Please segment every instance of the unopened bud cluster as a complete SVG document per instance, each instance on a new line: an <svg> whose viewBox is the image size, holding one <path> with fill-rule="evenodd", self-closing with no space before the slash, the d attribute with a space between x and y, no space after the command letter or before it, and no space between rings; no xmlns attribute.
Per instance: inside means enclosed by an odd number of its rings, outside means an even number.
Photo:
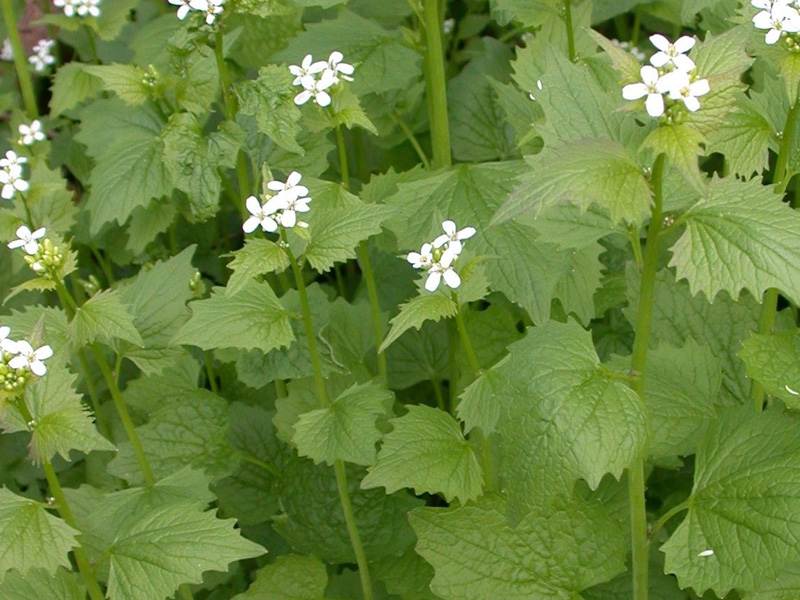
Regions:
<svg viewBox="0 0 800 600"><path fill-rule="evenodd" d="M32 232L27 226L20 226L16 232L18 239L7 244L10 249L22 248L25 253L24 259L33 271L43 278L54 280L58 277L58 272L64 261L64 252L49 239L45 238L46 228L40 228Z"/></svg>

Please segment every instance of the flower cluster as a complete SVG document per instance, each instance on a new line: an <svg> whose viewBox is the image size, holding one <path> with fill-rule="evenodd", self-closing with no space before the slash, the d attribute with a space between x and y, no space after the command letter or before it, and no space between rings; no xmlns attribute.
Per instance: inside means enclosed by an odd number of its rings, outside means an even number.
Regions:
<svg viewBox="0 0 800 600"><path fill-rule="evenodd" d="M22 178L22 166L27 160L25 157L17 156L15 152L8 150L4 158L0 159L0 185L2 185L2 191L0 191L0 197L8 200L12 199L16 191L25 192L29 187L29 183Z"/></svg>
<svg viewBox="0 0 800 600"><path fill-rule="evenodd" d="M13 61L13 48L9 39L5 37L2 44L2 48L0 48L0 60L4 61L9 62Z"/></svg>
<svg viewBox="0 0 800 600"><path fill-rule="evenodd" d="M645 106L650 117L659 118L665 113L665 95L674 102L680 101L692 113L700 108L698 97L706 94L711 90L707 79L698 79L694 76L695 64L686 54L695 44L695 39L688 36L682 36L674 44L660 34L651 35L650 40L658 50L650 59L650 65L643 66L640 71L642 81L624 86L622 90L623 97L627 100L636 100L646 97Z"/></svg>
<svg viewBox="0 0 800 600"><path fill-rule="evenodd" d="M43 131L41 122L37 119L37 120L32 121L30 125L24 124L20 124L18 127L18 131L20 135L18 142L20 145L27 146L31 146L36 142L45 140L45 135Z"/></svg>
<svg viewBox="0 0 800 600"><path fill-rule="evenodd" d="M752 18L752 22L757 29L767 30L765 42L770 45L775 44L784 33L800 33L800 14L798 2L791 0L751 0L752 6L762 10Z"/></svg>
<svg viewBox="0 0 800 600"><path fill-rule="evenodd" d="M243 224L243 229L247 234L254 231L260 226L264 232L276 232L279 226L284 228L303 227L308 227L308 224L297 219L297 213L304 213L310 210L308 203L312 200L308 195L308 188L299 184L301 179L301 173L293 171L284 183L275 179L267 184L267 189L277 193L269 196L263 204L254 196L247 197L246 206L251 215Z"/></svg>
<svg viewBox="0 0 800 600"><path fill-rule="evenodd" d="M450 220L445 220L442 224L444 233L436 238L430 243L425 243L419 252L412 252L407 255L407 260L416 269L426 268L428 274L425 284L425 289L430 292L436 291L443 279L447 286L454 289L460 287L461 279L453 267L463 249L462 241L471 237L477 232L474 227L468 227L458 230L455 223Z"/></svg>
<svg viewBox="0 0 800 600"><path fill-rule="evenodd" d="M7 244L10 249L22 248L26 254L24 258L34 272L45 278L52 279L56 277L58 269L63 265L64 257L62 250L49 239L45 239L41 242L37 241L45 237L46 228L39 228L32 232L28 227L23 225L16 230L17 239Z"/></svg>
<svg viewBox="0 0 800 600"><path fill-rule="evenodd" d="M63 9L65 16L70 17L76 16L81 17L91 16L96 18L100 16L100 10L99 5L102 0L52 0L55 6Z"/></svg>
<svg viewBox="0 0 800 600"><path fill-rule="evenodd" d="M48 66L55 64L55 58L52 54L52 50L55 46L56 41L48 39L40 39L32 49L34 53L29 57L29 61L33 66L35 72L44 72Z"/></svg>
<svg viewBox="0 0 800 600"><path fill-rule="evenodd" d="M290 65L289 70L294 77L293 85L302 86L303 90L294 99L295 104L302 105L312 99L320 106L325 107L329 106L331 102L331 97L327 90L338 83L342 79L349 81L353 81L351 76L354 72L354 66L343 62L343 56L342 52L334 51L330 55L327 61L321 61L313 62L312 55L308 54L304 58L300 66Z"/></svg>
<svg viewBox="0 0 800 600"><path fill-rule="evenodd" d="M11 332L9 327L3 325L0 329L0 390L7 392L17 392L24 387L31 374L41 377L47 372L43 361L53 356L53 350L47 344L36 349L26 340L14 341L9 336Z"/></svg>
<svg viewBox="0 0 800 600"><path fill-rule="evenodd" d="M177 17L181 20L185 19L191 11L195 11L205 13L205 20L206 24L210 25L214 23L218 15L222 13L224 9L225 0L168 0L171 5L178 6Z"/></svg>

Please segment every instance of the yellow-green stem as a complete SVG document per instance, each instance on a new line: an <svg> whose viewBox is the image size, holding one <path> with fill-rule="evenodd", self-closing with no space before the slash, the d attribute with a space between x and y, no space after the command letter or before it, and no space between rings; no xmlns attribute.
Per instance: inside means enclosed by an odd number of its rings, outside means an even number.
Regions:
<svg viewBox="0 0 800 600"><path fill-rule="evenodd" d="M300 266L288 244L284 230L281 230L281 237L284 244L284 249L291 264L299 294L304 326L313 370L319 408L328 408L330 404L322 371L321 360L314 331L307 291ZM339 497L352 547L357 561L364 599L373 600L372 588L368 564L356 523L350 500L344 463L340 461L335 461L334 466Z"/></svg>
<svg viewBox="0 0 800 600"><path fill-rule="evenodd" d="M0 0L0 9L2 10L3 20L6 25L6 32L13 51L13 60L20 89L28 118L32 120L38 118L38 109L34 92L32 80L26 59L26 54L22 42L12 4L12 0Z"/></svg>
<svg viewBox="0 0 800 600"><path fill-rule="evenodd" d="M95 65L99 65L100 61L93 32L88 26L84 24L83 28L86 34L88 41L92 60Z"/></svg>
<svg viewBox="0 0 800 600"><path fill-rule="evenodd" d="M213 358L210 351L204 351L204 358L206 373L210 388L213 393L218 393L218 386L216 380L216 376L213 364Z"/></svg>
<svg viewBox="0 0 800 600"><path fill-rule="evenodd" d="M652 529L650 536L651 539L656 540L656 536L667 522L672 518L679 513L689 509L690 505L690 500L687 500L675 506L660 517Z"/></svg>
<svg viewBox="0 0 800 600"><path fill-rule="evenodd" d="M663 204L663 178L665 163L665 154L660 154L655 161L652 173L652 185L654 201L647 237L640 287L631 370L638 375L630 385L641 398L644 394L645 382L645 370L651 325L659 254L659 235L663 222L662 208ZM647 600L648 592L649 559L645 488L644 464L646 451L629 468L628 479L632 546L633 586L633 600Z"/></svg>
<svg viewBox="0 0 800 600"><path fill-rule="evenodd" d="M268 472L275 477L280 477L281 474L276 467L257 458L247 453L241 453L240 457L244 461L257 466Z"/></svg>
<svg viewBox="0 0 800 600"><path fill-rule="evenodd" d="M461 309L459 305L458 297L456 291L451 291L451 296L456 305L457 309L455 319L462 347L464 350L471 368L475 376L478 377L483 373L473 347L470 341Z"/></svg>
<svg viewBox="0 0 800 600"><path fill-rule="evenodd" d="M441 382L438 377L434 377L431 381L433 387L434 393L437 403L438 408L444 412L448 412L448 407L443 394Z"/></svg>
<svg viewBox="0 0 800 600"><path fill-rule="evenodd" d="M576 55L572 14L572 0L564 0L565 20L568 48L568 53L570 61L573 62L576 60Z"/></svg>
<svg viewBox="0 0 800 600"><path fill-rule="evenodd" d="M438 0L424 0L424 19L426 38L426 85L429 102L429 116L433 154L432 167L439 168L450 166L452 162L448 115L444 54L441 35L442 30L443 16L440 12Z"/></svg>
<svg viewBox="0 0 800 600"><path fill-rule="evenodd" d="M82 348L78 353L79 361L89 395L91 404L94 411L96 423L101 434L108 439L111 439L111 434L107 424L107 420L105 416L105 412L99 400L95 384L91 377L88 361L84 350Z"/></svg>
<svg viewBox="0 0 800 600"><path fill-rule="evenodd" d="M27 225L30 229L32 231L36 229L36 227L33 221L32 215L26 196L22 192L18 192L18 194L22 203L26 217Z"/></svg>
<svg viewBox="0 0 800 600"><path fill-rule="evenodd" d="M390 113L390 117L393 121L402 131L410 143L417 154L425 169L430 169L430 162L414 133L405 121L393 112Z"/></svg>
<svg viewBox="0 0 800 600"><path fill-rule="evenodd" d="M64 495L57 476L49 459L44 459L42 465L52 496L55 501L59 514L70 527L77 529L76 522ZM73 548L73 553L80 572L92 600L104 600L104 594L95 576L89 560L81 545ZM16 405L27 423L32 423L34 419L25 402L24 398L20 398Z"/></svg>

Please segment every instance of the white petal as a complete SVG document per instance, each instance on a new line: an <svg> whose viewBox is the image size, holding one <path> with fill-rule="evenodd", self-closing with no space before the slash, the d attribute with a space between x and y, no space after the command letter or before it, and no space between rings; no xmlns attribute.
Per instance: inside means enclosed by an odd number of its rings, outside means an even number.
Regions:
<svg viewBox="0 0 800 600"><path fill-rule="evenodd" d="M445 232L451 237L455 234L457 229L455 223L451 220L446 220L442 222L442 227Z"/></svg>
<svg viewBox="0 0 800 600"><path fill-rule="evenodd" d="M693 48L696 42L696 38L689 36L682 36L673 44L674 48L677 52L682 54L687 52Z"/></svg>
<svg viewBox="0 0 800 600"><path fill-rule="evenodd" d="M650 36L650 40L653 45L658 49L665 52L669 49L670 43L668 39L664 36L660 34L655 34Z"/></svg>
<svg viewBox="0 0 800 600"><path fill-rule="evenodd" d="M443 256L443 261L445 256L449 253L454 257L460 255L463 248L461 242L457 240L450 240L447 250ZM449 266L449 263L445 266Z"/></svg>
<svg viewBox="0 0 800 600"><path fill-rule="evenodd" d="M49 358L53 356L53 349L48 345L44 345L46 346L42 346L35 351L33 355L38 360L44 360Z"/></svg>
<svg viewBox="0 0 800 600"><path fill-rule="evenodd" d="M425 285L425 289L430 292L435 291L439 286L441 279L441 274L437 271L431 270L426 281Z"/></svg>
<svg viewBox="0 0 800 600"><path fill-rule="evenodd" d="M0 197L7 199L11 199L14 194L14 186L10 184L5 184L2 189L2 192L0 192Z"/></svg>
<svg viewBox="0 0 800 600"><path fill-rule="evenodd" d="M273 180L267 183L267 188L273 191L277 191L278 192L282 191L286 188L286 184L277 180Z"/></svg>
<svg viewBox="0 0 800 600"><path fill-rule="evenodd" d="M262 209L262 205L256 197L251 195L246 200L246 208L252 215L256 215L260 213Z"/></svg>
<svg viewBox="0 0 800 600"><path fill-rule="evenodd" d="M24 244L24 251L29 255L34 255L38 252L39 244L34 239Z"/></svg>
<svg viewBox="0 0 800 600"><path fill-rule="evenodd" d="M459 240L462 240L470 238L476 233L476 229L472 227L466 227L459 231L457 236Z"/></svg>
<svg viewBox="0 0 800 600"><path fill-rule="evenodd" d="M684 54L680 54L672 58L673 63L677 69L688 72L693 70L696 66L693 60Z"/></svg>
<svg viewBox="0 0 800 600"><path fill-rule="evenodd" d="M40 377L46 375L46 369L45 365L40 361L36 360L29 363L30 370L36 375Z"/></svg>
<svg viewBox="0 0 800 600"><path fill-rule="evenodd" d="M283 210L289 208L290 200L284 193L279 193L279 194L269 199L265 204L263 208L263 212L268 215L274 214L277 210Z"/></svg>
<svg viewBox="0 0 800 600"><path fill-rule="evenodd" d="M751 0L751 5L754 7L765 10L769 10L772 4L772 0Z"/></svg>
<svg viewBox="0 0 800 600"><path fill-rule="evenodd" d="M449 287L454 289L459 287L461 283L461 279L457 272L453 269L449 269L445 271L443 275L445 282Z"/></svg>
<svg viewBox="0 0 800 600"><path fill-rule="evenodd" d="M683 98L683 100L686 107L690 112L696 112L700 108L700 104L696 97L691 96L687 96Z"/></svg>
<svg viewBox="0 0 800 600"><path fill-rule="evenodd" d="M278 228L278 224L273 218L269 217L265 217L260 223L263 231L268 232L275 232Z"/></svg>
<svg viewBox="0 0 800 600"><path fill-rule="evenodd" d="M308 206L308 202L310 202L312 198L299 198L294 204L294 210L297 212L301 212L305 213L310 211L310 207Z"/></svg>
<svg viewBox="0 0 800 600"><path fill-rule="evenodd" d="M341 63L337 65L337 72L347 75L352 75L354 72L354 66L347 63Z"/></svg>
<svg viewBox="0 0 800 600"><path fill-rule="evenodd" d="M321 91L316 94L315 99L318 105L322 107L328 107L331 103L331 98L329 94L325 91Z"/></svg>
<svg viewBox="0 0 800 600"><path fill-rule="evenodd" d="M340 51L335 51L330 54L328 61L331 64L335 65L339 63L343 60L343 55Z"/></svg>
<svg viewBox="0 0 800 600"><path fill-rule="evenodd" d="M14 240L6 245L10 249L14 249L22 247L26 244L25 240L19 239L18 240Z"/></svg>
<svg viewBox="0 0 800 600"><path fill-rule="evenodd" d="M654 85L659 81L660 75L657 69L649 65L644 65L640 70L640 74L642 78L643 83L650 86Z"/></svg>
<svg viewBox="0 0 800 600"><path fill-rule="evenodd" d="M305 90L299 93L294 99L294 103L299 106L304 104L312 98L312 94L309 90Z"/></svg>
<svg viewBox="0 0 800 600"><path fill-rule="evenodd" d="M296 186L300 182L302 177L300 173L296 171L292 171L288 177L286 182L287 186Z"/></svg>
<svg viewBox="0 0 800 600"><path fill-rule="evenodd" d="M258 227L260 223L260 219L258 217L252 216L245 221L242 228L245 233L252 233Z"/></svg>
<svg viewBox="0 0 800 600"><path fill-rule="evenodd" d="M660 94L648 94L645 105L648 113L651 117L660 117L664 112L664 105L663 96Z"/></svg>
<svg viewBox="0 0 800 600"><path fill-rule="evenodd" d="M18 190L22 192L27 191L29 188L29 184L26 180L18 179L14 181L14 187Z"/></svg>
<svg viewBox="0 0 800 600"><path fill-rule="evenodd" d="M701 96L706 94L710 91L710 87L707 79L700 79L690 84L689 88L691 95L696 96Z"/></svg>
<svg viewBox="0 0 800 600"><path fill-rule="evenodd" d="M408 262L412 264L416 268L420 268L422 259L423 258L421 254L416 252L410 252L406 258Z"/></svg>
<svg viewBox="0 0 800 600"><path fill-rule="evenodd" d="M772 29L772 19L770 13L765 11L766 12L761 12L755 15L752 19L754 26L759 29Z"/></svg>
<svg viewBox="0 0 800 600"><path fill-rule="evenodd" d="M280 216L280 221L281 225L287 228L291 228L295 226L296 222L296 212L292 210L288 210L283 212Z"/></svg>
<svg viewBox="0 0 800 600"><path fill-rule="evenodd" d="M21 239L31 238L32 234L31 230L27 226L23 225L16 230L16 235Z"/></svg>
<svg viewBox="0 0 800 600"><path fill-rule="evenodd" d="M6 339L10 334L10 327L6 326L0 326L0 340Z"/></svg>
<svg viewBox="0 0 800 600"><path fill-rule="evenodd" d="M635 83L633 84L628 84L622 88L622 95L624 99L629 100L635 100L639 99L643 97L649 93L649 89L645 84L641 83Z"/></svg>
<svg viewBox="0 0 800 600"><path fill-rule="evenodd" d="M650 62L654 67L662 67L668 63L672 59L669 55L664 52L659 52L650 57Z"/></svg>
<svg viewBox="0 0 800 600"><path fill-rule="evenodd" d="M28 362L25 356L18 355L14 357L8 362L8 366L14 369L22 369L28 366Z"/></svg>
<svg viewBox="0 0 800 600"><path fill-rule="evenodd" d="M449 236L447 234L443 234L434 239L433 244L432 244L434 248L439 248L445 244L450 240Z"/></svg>
<svg viewBox="0 0 800 600"><path fill-rule="evenodd" d="M38 239L43 238L46 232L46 228L42 227L34 231L31 235L32 239Z"/></svg>
<svg viewBox="0 0 800 600"><path fill-rule="evenodd" d="M765 35L765 42L769 45L775 44L779 40L781 36L781 32L776 29L772 29Z"/></svg>

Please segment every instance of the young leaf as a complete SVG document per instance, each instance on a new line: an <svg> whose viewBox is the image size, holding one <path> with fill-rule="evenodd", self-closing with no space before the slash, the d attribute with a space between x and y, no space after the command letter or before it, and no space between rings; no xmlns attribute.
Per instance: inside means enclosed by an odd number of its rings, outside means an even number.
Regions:
<svg viewBox="0 0 800 600"><path fill-rule="evenodd" d="M724 127L717 127L708 134L708 151L721 153L725 156L726 164L730 165L731 172L746 178L767 168L770 147L776 150L773 140L774 131L771 125L759 111L750 97L740 93L737 104L727 116Z"/></svg>
<svg viewBox="0 0 800 600"><path fill-rule="evenodd" d="M83 70L90 75L99 78L103 83L106 90L113 91L126 103L132 106L139 106L148 100L152 91L145 81L145 71L136 65L118 64L98 65L84 66Z"/></svg>
<svg viewBox="0 0 800 600"><path fill-rule="evenodd" d="M642 148L651 150L654 155L665 154L668 163L676 168L681 174L696 190L704 190L704 182L698 167L698 157L701 153L700 145L706 142L705 136L695 128L685 122L676 124L662 125L652 130L642 144Z"/></svg>
<svg viewBox="0 0 800 600"><path fill-rule="evenodd" d="M695 478L688 515L661 549L666 553L665 571L676 574L682 588L693 587L700 595L710 588L721 598L732 589L752 590L768 579L776 576L783 565L795 559L800 548L800 523L790 517L800 509L800 439L797 435L798 419L776 408L757 415L749 406L723 413L699 443L695 466Z"/></svg>
<svg viewBox="0 0 800 600"><path fill-rule="evenodd" d="M109 552L110 562L108 593L111 598L129 600L150 600L172 596L181 584L188 583L201 583L203 572L208 570L227 571L230 562L260 556L266 552L263 547L241 537L233 527L233 521L217 519L214 511L202 512L192 503L174 503L155 507L140 519L129 523L119 532Z"/></svg>
<svg viewBox="0 0 800 600"><path fill-rule="evenodd" d="M324 564L313 556L285 555L277 558L275 563L268 565L257 571L256 578L245 593L235 596L232 600L323 600L325 591L328 581L328 575Z"/></svg>
<svg viewBox="0 0 800 600"><path fill-rule="evenodd" d="M257 348L265 352L288 345L295 339L291 327L291 314L283 308L268 283L251 280L234 296L226 296L223 288L215 288L210 298L191 303L192 317L181 328L174 337L173 343L196 345L204 349L221 348L236 348L246 350Z"/></svg>
<svg viewBox="0 0 800 600"><path fill-rule="evenodd" d="M294 426L295 433L291 441L296 445L299 455L309 457L316 463L324 462L331 466L339 460L362 465L374 464L376 453L375 445L381 437L381 433L376 426L376 418L387 411L387 402L391 403L393 397L392 393L372 383L368 383L351 387L336 398L330 406L301 414Z"/></svg>
<svg viewBox="0 0 800 600"><path fill-rule="evenodd" d="M405 487L412 488L417 495L427 492L433 494L442 493L447 502L452 502L454 498L463 504L478 497L482 493L483 481L483 472L473 449L462 433L457 421L443 411L422 405L412 405L405 416L390 421L394 428L392 432L386 434L376 462L362 482L362 488L385 487L388 494Z"/></svg>
<svg viewBox="0 0 800 600"><path fill-rule="evenodd" d="M746 363L748 377L761 383L768 394L783 401L790 408L800 408L800 335L795 331L766 334L752 333L750 338L744 341L739 356Z"/></svg>
<svg viewBox="0 0 800 600"><path fill-rule="evenodd" d="M412 511L409 518L419 539L415 550L434 566L435 576L430 587L436 595L446 600L494 600L498 598L530 598L559 600L578 596L580 590L605 581L623 570L627 545L622 527L606 513L603 505L581 501L562 503L557 507L540 508L526 517L515 529L508 526L501 501L486 501L475 505L445 509L423 508Z"/></svg>
<svg viewBox="0 0 800 600"><path fill-rule="evenodd" d="M59 68L55 75L52 88L52 97L50 103L50 111L52 116L56 116L76 106L82 102L97 95L103 88L102 80L86 71L83 64L76 62L70 62Z"/></svg>
<svg viewBox="0 0 800 600"><path fill-rule="evenodd" d="M686 213L687 228L672 249L673 255L670 265L676 267L678 279L687 278L692 294L702 290L710 300L721 290L728 291L735 299L744 288L758 298L770 287L781 289L794 303L800 303L800 238L793 233L800 230L800 215L781 201L772 187L764 186L758 181L741 182L731 178L714 180L709 186L706 197Z"/></svg>
<svg viewBox="0 0 800 600"><path fill-rule="evenodd" d="M53 575L59 566L70 568L68 552L79 544L75 537L79 532L70 527L62 520L48 513L43 504L17 495L5 488L0 488L0 573L5 574L11 569L17 569L23 576L35 569L43 569Z"/></svg>
<svg viewBox="0 0 800 600"><path fill-rule="evenodd" d="M124 340L141 347L144 343L134 324L133 318L126 307L119 292L112 290L105 290L96 294L76 310L75 316L70 324L70 337L76 346L91 344L98 339L109 343L113 338Z"/></svg>
<svg viewBox="0 0 800 600"><path fill-rule="evenodd" d="M412 328L419 329L427 320L438 321L443 318L450 318L456 315L458 308L453 300L448 296L442 293L430 293L426 292L401 305L399 314L390 321L391 327L379 350L383 351L402 335L406 331Z"/></svg>
<svg viewBox="0 0 800 600"><path fill-rule="evenodd" d="M245 246L231 254L235 258L227 265L233 272L227 283L225 290L226 296L233 295L240 291L248 281L259 275L282 271L288 267L290 263L285 252L277 243L261 238L250 238L245 241Z"/></svg>
<svg viewBox="0 0 800 600"><path fill-rule="evenodd" d="M5 600L26 600L50 598L61 600L85 600L86 592L78 574L59 567L54 574L49 573L43 569L33 569L24 575L16 571L8 571L0 582L0 596Z"/></svg>
<svg viewBox="0 0 800 600"><path fill-rule="evenodd" d="M418 554L411 547L398 556L391 556L371 564L370 568L375 577L383 583L389 593L398 596L404 600L438 600L438 596L434 595L430 588L431 581L434 575L433 568Z"/></svg>

